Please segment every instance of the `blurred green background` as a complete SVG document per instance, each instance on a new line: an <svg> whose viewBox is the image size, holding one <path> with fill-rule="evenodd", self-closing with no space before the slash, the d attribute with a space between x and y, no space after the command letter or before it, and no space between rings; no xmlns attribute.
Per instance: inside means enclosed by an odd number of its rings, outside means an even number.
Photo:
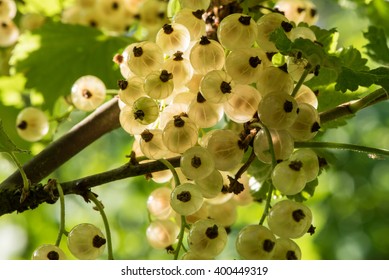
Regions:
<svg viewBox="0 0 389 280"><path fill-rule="evenodd" d="M389 169L389 161L385 159L372 159L363 154L353 153L345 151L330 151L336 160L330 161L330 168L322 174L314 197L305 203L312 208L316 233L312 236L307 235L297 241L303 251L303 259L389 259ZM145 233L148 222L146 203L148 194L160 185L141 177L111 183L94 189L103 203L111 226L115 259L172 259L165 251L152 249L146 241ZM42 244L55 242L59 224L59 205L44 204L33 211L29 211L19 214L14 213L0 217L0 259L30 259L34 249ZM120 128L95 142L51 175L61 181L71 180L120 166L127 161L126 155L131 151L132 138ZM341 1L315 0L320 16L319 25L324 28L337 28L339 32L339 46L354 46L362 51L366 42L362 34L372 22L366 9L359 10L365 3L372 2L388 11L388 1ZM388 102L384 102L362 111L345 126L327 131L321 140L356 144L389 149L389 131ZM30 148L33 155L43 148L43 144L35 144L31 146L17 137L16 132L12 130L14 118L20 107L20 92L23 91L22 78L1 76L0 81L0 115L10 136L22 148ZM69 231L74 225L83 222L91 222L103 228L100 214L96 211L80 197L66 196L66 226ZM238 220L232 228L227 249L220 255L219 259L233 259L238 257L234 249L234 239L240 228L249 223L256 223L261 215L262 205L255 203L238 209ZM40 1L26 1L29 9L48 14L55 14L57 1L47 1L53 4L43 8ZM16 169L6 155L0 154L0 182ZM68 121L61 124L56 137L64 133L71 127L85 117L85 113L73 112ZM377 16L374 23L389 29L389 24ZM66 238L63 238L61 248L71 257L65 245ZM19 157L24 162L32 155L23 155ZM118 72L117 68L108 70ZM39 93L36 97L39 103Z"/></svg>

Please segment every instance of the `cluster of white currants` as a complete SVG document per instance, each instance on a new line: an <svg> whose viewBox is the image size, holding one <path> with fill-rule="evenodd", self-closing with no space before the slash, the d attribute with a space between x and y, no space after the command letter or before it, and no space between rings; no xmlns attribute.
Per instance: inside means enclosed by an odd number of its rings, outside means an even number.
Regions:
<svg viewBox="0 0 389 280"><path fill-rule="evenodd" d="M72 6L68 7L63 11L62 18L62 22L70 24L79 24L98 28L114 34L121 34L129 31L130 27L134 25L139 24L147 30L152 31L158 26L158 28L167 21L167 2L158 0L76 0Z"/></svg>
<svg viewBox="0 0 389 280"><path fill-rule="evenodd" d="M7 47L11 46L18 40L19 36L19 29L13 20L15 17L17 12L17 8L16 4L14 0L0 0L0 47Z"/></svg>
<svg viewBox="0 0 389 280"><path fill-rule="evenodd" d="M315 179L319 171L318 158L312 150L294 150L294 141L309 141L316 135L320 127L316 96L312 90L304 85L293 94L296 83L305 77L306 81L314 76L315 68L305 76L309 63L300 53L284 58L286 64L279 66L272 64L271 55L279 51L269 37L274 30L281 27L292 41L301 38L316 41L315 35L309 27L297 26L281 13L264 14L256 23L249 15L235 13L223 18L217 29L218 42L205 36L204 7L208 7L210 1L189 1L181 0L182 9L157 32L155 39L131 44L115 58L125 79L119 82L120 122L124 130L135 137L134 149L137 155L144 155L151 160L181 155L181 163L178 171L182 176L180 185L158 189L150 195L148 205L150 213L156 218L149 226L146 236L154 248L166 248L176 242L180 219L171 220L177 214L186 218L191 227L188 236L189 252L182 258L213 258L220 254L228 240L225 228L232 225L234 219L224 222L236 208L231 198L241 190L228 190L228 178L232 178L241 165L248 143L237 130L217 127L224 115L242 131L244 123L256 123L269 129L273 144L273 153L264 129L254 127L255 135L252 145L257 158L266 163L271 163L274 157L279 163L275 166L271 178L276 189L283 195L292 195L301 192L307 183ZM306 206L286 199L281 205L282 216L276 210L278 204L274 205L268 219L271 232L263 234L264 226L249 226L240 233L236 244L238 253L244 258L302 258L293 240L288 239L302 236L311 227L312 215ZM318 18L316 13L307 11L314 8L311 4L296 14L301 14L312 23ZM155 174L157 182L167 182L170 177L161 173ZM280 237L277 252L274 234ZM263 246L255 246L254 239L258 242L266 242ZM285 3L294 1L284 1L280 8L285 9Z"/></svg>
<svg viewBox="0 0 389 280"><path fill-rule="evenodd" d="M180 167L176 169L181 183L175 186L170 171L163 171L152 174L152 179L159 183L167 183L150 194L147 204L152 220L146 234L151 247L162 249L172 249L183 225L190 227L188 234L188 250L181 259L211 259L217 257L227 244L227 229L235 223L237 206L253 202L246 172L234 179L236 172L240 169L246 149L251 145L257 158L264 163L275 165L271 174L271 182L280 194L289 196L300 193L309 181L313 181L319 174L319 163L317 155L310 149L295 149L294 141L308 141L314 138L320 128L320 121L317 109L318 103L315 93L309 88L301 83L313 77L317 70L299 52L282 58L285 63L281 65L274 64L271 57L279 51L269 37L272 32L281 27L291 41L301 38L316 41L316 36L312 30L305 26L296 26L294 22L304 21L313 24L317 19L316 10L310 1L280 1L276 7L286 15L276 12L265 14L256 22L248 15L240 13L231 14L220 22L217 31L217 41L206 37L206 25L203 15L211 1L180 0L181 8L168 23L164 23L155 34L155 39L132 43L114 58L124 79L118 82L119 90L120 123L123 129L135 138L133 150L137 156L143 155L151 161L181 155ZM287 199L274 203L267 218L267 227L260 225L248 225L241 230L236 241L237 252L243 259L301 259L301 251L293 240L312 230L312 214L304 204ZM72 103L80 110L91 111L103 103L106 97L106 87L99 78L89 75L78 78L71 90ZM35 125L42 122L31 118L39 115L30 113L30 118L18 118L17 125L19 133L31 141L39 139L49 127ZM126 1L79 0L77 5L95 9L104 2L104 11L114 8L119 11ZM139 9L149 3L162 5L160 0L146 0L139 4ZM223 123L223 117L228 120L229 128L220 128Z"/></svg>
<svg viewBox="0 0 389 280"><path fill-rule="evenodd" d="M269 213L267 220L268 227L257 224L248 225L241 229L236 240L236 250L242 258L251 260L258 259L296 260L301 259L302 253L297 243L293 239L299 238L308 232L313 233L312 220L312 214L309 208L305 205L301 203L286 199L279 201L273 205Z"/></svg>
<svg viewBox="0 0 389 280"><path fill-rule="evenodd" d="M67 238L67 245L69 250L73 256L81 260L92 260L96 259L102 255L105 249L106 244L106 240L103 234L99 228L92 224L88 223L81 223L72 228L72 230L68 233ZM35 260L63 260L67 259L66 255L60 247L52 244L45 244L40 246L33 252L32 259Z"/></svg>

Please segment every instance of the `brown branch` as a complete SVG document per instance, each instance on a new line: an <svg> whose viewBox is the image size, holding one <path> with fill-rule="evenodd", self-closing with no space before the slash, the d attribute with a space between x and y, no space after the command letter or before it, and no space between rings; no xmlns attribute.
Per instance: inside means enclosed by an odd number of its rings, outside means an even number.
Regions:
<svg viewBox="0 0 389 280"><path fill-rule="evenodd" d="M119 127L120 127L119 118L119 114L120 110L116 99L112 99L103 105L70 130L67 134L63 136L49 145L41 152L24 165L23 168L32 185L33 186L40 182L55 170L71 158L103 135ZM41 199L39 192L34 196L34 186L31 193L22 206L18 201L20 198L20 191L23 184L19 171L16 171L0 184L0 216L6 213L10 213L16 210L21 211L27 209L36 207Z"/></svg>
<svg viewBox="0 0 389 280"><path fill-rule="evenodd" d="M94 187L118 180L143 175L167 169L165 165L159 161L154 161L146 163L134 165L130 163L125 164L115 169L107 171L102 173L96 174L75 180L61 183L61 186L65 195L73 194L80 195L86 198L88 193L92 187ZM7 199L14 202L6 205L8 207L0 206L0 216L14 211L23 212L27 210L34 209L42 203L47 203L51 204L56 202L58 198L58 194L57 190L47 189L41 184L39 184L32 187L29 195L22 204L19 203L20 191L9 194ZM174 167L178 167L180 164L180 157L167 159Z"/></svg>
<svg viewBox="0 0 389 280"><path fill-rule="evenodd" d="M326 111L320 113L321 124L327 123L338 119L346 117L350 117L356 114L360 110L378 103L389 99L389 96L387 92L384 88L380 88L368 95L360 99L342 104L336 107Z"/></svg>
<svg viewBox="0 0 389 280"><path fill-rule="evenodd" d="M166 165L159 161L154 161L145 163L134 165L130 163L125 164L115 169L107 171L102 173L96 174L75 180L61 183L61 185L64 190L64 194L77 194L82 195L91 188L115 181L131 177L141 176L142 175L149 174L167 169ZM180 166L180 156L168 159L167 159L175 168Z"/></svg>

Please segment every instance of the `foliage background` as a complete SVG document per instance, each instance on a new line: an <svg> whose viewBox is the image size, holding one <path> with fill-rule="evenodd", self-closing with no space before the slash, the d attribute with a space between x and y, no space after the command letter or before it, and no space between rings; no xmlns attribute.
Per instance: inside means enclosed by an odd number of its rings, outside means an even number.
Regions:
<svg viewBox="0 0 389 280"><path fill-rule="evenodd" d="M297 241L303 251L303 259L389 259L389 161L382 159L371 159L365 155L342 151L333 153L331 168L322 174L314 197L307 201L313 212L317 233L312 236L305 236ZM53 115L64 113L63 101L56 101L57 94L69 92L68 84L84 71L97 71L111 88L115 88L114 81L120 77L119 70L115 69L111 61L114 53L128 44L128 39L104 38L94 31L83 29L67 30L61 27L66 40L62 40L58 56L66 53L62 68L51 69L49 63L42 55L28 62L48 66L34 78L41 79L39 87L29 101L34 104L41 104L45 96L44 108L48 109L54 104ZM94 190L103 202L111 224L115 257L119 259L172 259L165 252L151 249L144 238L148 220L146 202L148 194L159 185L142 177L123 180L98 187ZM352 45L365 55L367 42L363 35L370 24L383 27L389 35L389 9L387 1L314 0L320 14L319 26L327 29L335 27L339 32L339 45L346 47ZM41 244L55 242L59 220L59 205L43 204L38 209L20 214L13 213L0 217L0 259L30 259L32 251ZM132 139L123 130L119 129L95 142L51 175L61 181L70 180L114 168L126 162L125 155L130 152ZM383 102L375 106L363 110L345 126L329 130L322 136L322 140L357 144L389 149L389 120L387 110L388 102ZM48 141L31 145L18 138L14 128L14 120L23 103L26 80L22 74L7 76L3 70L0 80L0 117L4 122L6 131L19 147L32 150L32 154L18 157L24 162L41 150ZM91 222L103 228L99 213L95 211L79 197L66 196L66 224L68 229L80 222ZM242 226L256 222L262 211L262 205L255 204L239 208L238 221L233 227L229 241L229 246L219 259L239 258L233 249L234 237ZM58 0L29 0L23 12L32 11L44 13L55 21L62 2ZM87 40L91 42L97 38L106 43L89 60L78 60L75 50L91 54L90 45L69 38L79 38L73 32L88 34ZM85 117L85 113L73 112L68 120L59 126L55 139ZM0 182L16 169L5 155L0 154ZM42 42L43 52L58 51L50 42ZM37 38L26 36L21 40L31 40L23 46L37 46ZM51 71L57 71L56 76L62 78L52 83ZM41 89L57 93L50 99ZM25 66L22 62L17 69L22 72ZM27 87L36 81L27 80ZM23 55L24 49L18 49L18 54ZM67 250L63 243L61 249ZM55 24L47 27L54 28Z"/></svg>

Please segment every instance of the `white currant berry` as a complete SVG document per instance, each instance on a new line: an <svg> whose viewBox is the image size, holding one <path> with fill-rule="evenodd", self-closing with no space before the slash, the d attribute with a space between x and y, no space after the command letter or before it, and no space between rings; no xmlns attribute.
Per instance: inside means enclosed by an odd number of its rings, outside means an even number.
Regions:
<svg viewBox="0 0 389 280"><path fill-rule="evenodd" d="M106 88L104 82L99 78L95 76L91 75L87 75L81 77L74 82L71 89L71 96L73 105L78 109L84 111L91 111L95 109L103 103L105 99L106 95Z"/></svg>
<svg viewBox="0 0 389 280"><path fill-rule="evenodd" d="M189 96L182 98L185 100L183 101L178 100L177 104L174 98L172 103L168 106L167 106L161 111L160 116L159 123L158 127L161 129L164 129L168 123L172 120L174 120L175 116L186 116L187 109L189 104L185 101L191 101L192 97L194 98L195 95L188 92L186 92ZM176 95L175 96L175 97L179 97L180 94Z"/></svg>
<svg viewBox="0 0 389 280"><path fill-rule="evenodd" d="M170 220L156 220L151 222L146 231L146 237L150 246L156 249L165 249L174 244L177 238L179 232L179 228L177 224Z"/></svg>
<svg viewBox="0 0 389 280"><path fill-rule="evenodd" d="M206 26L205 22L202 18L203 13L204 15L205 10L203 9L199 9L195 10L188 8L182 8L181 10L177 12L173 19L174 22L177 23L184 25L188 30L190 34L190 40L192 41L200 39L200 37L206 33Z"/></svg>
<svg viewBox="0 0 389 280"><path fill-rule="evenodd" d="M104 251L106 244L106 240L103 234L99 228L92 224L86 223L75 225L69 233L67 239L67 244L70 251L76 258L86 260L92 260L96 259L102 255Z"/></svg>
<svg viewBox="0 0 389 280"><path fill-rule="evenodd" d="M268 94L270 92L284 92L290 94L292 93L294 86L294 81L291 75L287 72L286 68L286 64L280 67L272 66L264 67L259 73L257 80L256 86L258 90L263 96Z"/></svg>
<svg viewBox="0 0 389 280"><path fill-rule="evenodd" d="M163 68L173 75L173 80L174 86L177 90L178 89L184 86L192 79L193 73L194 72L191 64L189 60L183 57L183 53L181 52L175 52L172 57L168 58L165 62L163 66Z"/></svg>
<svg viewBox="0 0 389 280"><path fill-rule="evenodd" d="M151 192L147 200L147 208L150 214L151 215L156 218L162 220L167 219L172 215L173 211L173 210L170 205L170 201L171 189L167 187L159 187Z"/></svg>
<svg viewBox="0 0 389 280"><path fill-rule="evenodd" d="M223 117L223 108L222 104L209 102L204 98L200 91L198 92L196 97L190 102L187 112L190 119L191 119L196 123L199 128L209 128L216 125Z"/></svg>
<svg viewBox="0 0 389 280"><path fill-rule="evenodd" d="M175 153L183 153L188 149L196 144L198 139L198 129L196 124L190 119L184 116L176 116L167 123L163 130L163 134L162 136L163 142L167 148L171 151Z"/></svg>
<svg viewBox="0 0 389 280"><path fill-rule="evenodd" d="M173 74L165 70L157 70L153 71L146 76L144 84L144 90L146 94L152 98L157 99L164 99L168 97L172 94L174 89Z"/></svg>
<svg viewBox="0 0 389 280"><path fill-rule="evenodd" d="M228 100L230 96L230 94L234 91L235 83L229 75L225 71L221 70L212 70L205 75L201 81L200 88L201 93L207 101L214 103L222 103Z"/></svg>
<svg viewBox="0 0 389 280"><path fill-rule="evenodd" d="M294 195L299 193L303 190L305 186L307 181L305 171L302 167L303 167L303 162L296 160L291 161L283 161L277 164L273 170L271 176L274 187L279 190L282 194L287 195Z"/></svg>
<svg viewBox="0 0 389 280"><path fill-rule="evenodd" d="M155 43L150 41L142 41L144 42L134 43L130 45L124 50L125 54L122 56L128 56L127 63L130 70L135 74L141 77L145 77L151 72L159 70L163 64L164 60L163 52L161 48Z"/></svg>
<svg viewBox="0 0 389 280"><path fill-rule="evenodd" d="M320 117L318 111L314 107L306 103L302 103L297 106L299 106L299 112L297 117L295 121L291 126L287 128L288 131L291 135L296 141L306 141L310 140L314 138L318 132L320 128Z"/></svg>
<svg viewBox="0 0 389 280"><path fill-rule="evenodd" d="M285 129L291 126L296 120L298 116L298 107L297 103L294 98L290 95L286 93L280 92L273 92L265 95L259 104L258 110L258 114L262 122L269 128L280 130Z"/></svg>
<svg viewBox="0 0 389 280"><path fill-rule="evenodd" d="M177 23L173 23L169 24L165 24L159 31L156 36L156 44L160 46L163 51L165 55L170 56L179 51L183 52L187 50L189 46L190 42L190 35L188 29L184 25Z"/></svg>
<svg viewBox="0 0 389 280"><path fill-rule="evenodd" d="M200 209L195 212L195 213L188 215L185 216L186 223L190 225L194 223L199 220L208 218L208 204L204 202L200 208ZM182 218L180 214L179 216L177 212L176 221L181 227Z"/></svg>
<svg viewBox="0 0 389 280"><path fill-rule="evenodd" d="M162 130L158 129L147 129L141 133L140 136L141 136L140 143L140 148L143 154L150 159L155 159L157 160L166 157L170 156L172 154L165 146L162 139Z"/></svg>
<svg viewBox="0 0 389 280"><path fill-rule="evenodd" d="M143 124L139 121L138 122L139 118L136 118L136 114L134 114L134 110L133 106L130 106L126 105L120 109L119 120L122 128L128 133L133 135L137 135L141 134L144 130L150 128L151 125L152 127L152 124L147 125Z"/></svg>
<svg viewBox="0 0 389 280"><path fill-rule="evenodd" d="M190 61L194 70L198 73L203 75L207 74L210 70L220 70L223 68L225 61L225 55L223 47L215 40L209 39L206 36L202 36L200 40L195 43L191 49L190 54Z"/></svg>
<svg viewBox="0 0 389 280"><path fill-rule="evenodd" d="M312 106L316 109L318 108L318 100L316 95L314 91L307 86L303 84L298 91L295 97L295 99L298 104L302 103L306 103L311 105Z"/></svg>
<svg viewBox="0 0 389 280"><path fill-rule="evenodd" d="M290 158L291 161L301 161L302 163L302 168L304 169L306 177L307 182L314 181L312 180L316 179L319 173L319 160L317 154L311 149L305 148L307 149L298 149L294 151Z"/></svg>
<svg viewBox="0 0 389 280"><path fill-rule="evenodd" d="M202 179L206 177L211 174L215 167L214 159L207 149L200 146L195 146L186 150L182 155L180 161L180 167L183 174L188 178L193 180L197 180Z"/></svg>
<svg viewBox="0 0 389 280"><path fill-rule="evenodd" d="M45 113L41 110L37 108L31 107L27 107L19 112L16 121L16 128L18 133L20 137L27 141L33 142L41 140L49 131L49 124L48 119Z"/></svg>
<svg viewBox="0 0 389 280"><path fill-rule="evenodd" d="M258 27L255 21L251 17L251 16L239 13L233 13L224 18L220 23L217 30L217 35L220 42L226 49L232 50L250 48L256 40Z"/></svg>
<svg viewBox="0 0 389 280"><path fill-rule="evenodd" d="M291 135L285 130L269 129L273 146L274 154L276 160L286 160L290 157L293 152L294 148L294 141ZM254 139L253 146L254 151L258 159L265 163L271 164L272 160L272 152L271 154L268 138L266 132L262 128L256 135Z"/></svg>
<svg viewBox="0 0 389 280"><path fill-rule="evenodd" d="M226 171L231 170L237 167L241 162L243 158L244 153L244 149L240 145L240 140L239 135L235 132L231 130L223 130L214 130L210 135L206 144L206 147L213 156L215 163L215 168L222 171Z"/></svg>
<svg viewBox="0 0 389 280"><path fill-rule="evenodd" d="M212 204L211 203L208 207L208 217L224 227L229 227L233 225L236 221L237 217L237 207L234 201L233 200L229 200L226 202L218 205Z"/></svg>
<svg viewBox="0 0 389 280"><path fill-rule="evenodd" d="M209 175L201 179L195 179L195 182L203 196L203 197L208 199L213 198L220 194L222 190L224 181L222 176L220 172L216 169L214 169Z"/></svg>
<svg viewBox="0 0 389 280"><path fill-rule="evenodd" d="M159 115L159 106L157 102L152 98L146 96L142 96L135 101L132 106L132 110L134 115L135 120L136 120L143 125L147 125L152 123L156 121L158 119Z"/></svg>
<svg viewBox="0 0 389 280"><path fill-rule="evenodd" d="M194 223L191 227L188 237L188 242L190 250L194 253L204 258L213 258L219 255L224 249L226 245L227 241L227 233L224 227L215 221L211 219L203 219Z"/></svg>
<svg viewBox="0 0 389 280"><path fill-rule="evenodd" d="M32 255L32 260L65 260L67 259L65 253L57 246L50 244L45 244L40 246L36 249L35 250Z"/></svg>
<svg viewBox="0 0 389 280"><path fill-rule="evenodd" d="M190 215L194 213L200 209L203 203L203 198L200 191L196 185L192 183L184 183L176 187L175 187L171 194L171 198L170 202L171 206L178 214L186 216L186 215Z"/></svg>
<svg viewBox="0 0 389 280"><path fill-rule="evenodd" d="M226 72L230 75L235 82L239 84L250 84L256 82L261 71L263 67L267 67L270 64L267 60L266 54L262 50L258 48L249 48L247 49L242 49L231 51L226 58L225 65Z"/></svg>
<svg viewBox="0 0 389 280"><path fill-rule="evenodd" d="M257 110L262 97L260 93L257 89L252 86L245 84L236 84L234 91L230 95L227 101L223 102L224 113L233 121L237 123L244 123L250 121L253 117Z"/></svg>
<svg viewBox="0 0 389 280"><path fill-rule="evenodd" d="M308 232L312 224L312 214L309 208L305 205L301 203L290 200L282 200L273 205L273 206L270 210L269 215L267 220L270 230L276 235L280 237L294 239L299 238Z"/></svg>
<svg viewBox="0 0 389 280"><path fill-rule="evenodd" d="M264 226L260 225L248 225L243 228L239 231L236 241L235 246L238 253L243 259L252 260L271 259L274 253L274 249L276 241L276 237L274 235L269 229Z"/></svg>
<svg viewBox="0 0 389 280"><path fill-rule="evenodd" d="M137 76L134 76L130 77L126 80L121 80L118 82L119 88L119 97L121 101L130 106L132 106L135 101L139 98L143 96L146 96L146 94L143 87L144 85L144 79L141 78Z"/></svg>
<svg viewBox="0 0 389 280"><path fill-rule="evenodd" d="M302 255L300 247L293 240L286 238L278 238L276 241L275 247L274 249L274 253L272 257L273 260L300 260Z"/></svg>

